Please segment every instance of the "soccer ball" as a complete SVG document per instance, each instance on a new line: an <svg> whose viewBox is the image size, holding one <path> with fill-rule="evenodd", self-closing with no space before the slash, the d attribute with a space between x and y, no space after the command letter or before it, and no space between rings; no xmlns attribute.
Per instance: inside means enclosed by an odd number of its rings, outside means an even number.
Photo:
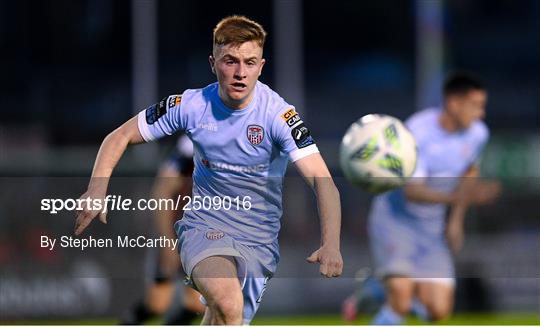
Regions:
<svg viewBox="0 0 540 327"><path fill-rule="evenodd" d="M402 186L413 173L416 165L417 155L416 143L414 137L398 118L380 114L370 114L361 118L349 127L342 140L340 148L340 163L345 176L351 183L371 193L381 193Z"/></svg>

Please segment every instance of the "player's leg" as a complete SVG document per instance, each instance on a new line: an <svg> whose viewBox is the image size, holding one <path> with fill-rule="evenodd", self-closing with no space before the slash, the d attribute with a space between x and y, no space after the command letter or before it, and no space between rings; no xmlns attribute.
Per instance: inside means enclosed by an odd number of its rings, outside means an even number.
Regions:
<svg viewBox="0 0 540 327"><path fill-rule="evenodd" d="M402 276L391 276L386 278L385 277L386 297L387 301L379 311L373 320L373 323L377 325L402 324L411 307L412 299L414 292L414 280L408 277Z"/></svg>
<svg viewBox="0 0 540 327"><path fill-rule="evenodd" d="M162 272L159 265L159 251L153 247L146 253L145 260L145 274L146 280L144 293L143 297L139 299L127 310L123 313L120 319L120 324L125 325L137 325L145 323L148 320L165 312L171 300L173 292L166 284L170 282Z"/></svg>
<svg viewBox="0 0 540 327"><path fill-rule="evenodd" d="M173 292L173 288L169 282L152 283L147 289L144 297L127 310L122 316L120 320L120 324L125 325L137 325L145 323L148 320L165 312L169 306L171 302Z"/></svg>
<svg viewBox="0 0 540 327"><path fill-rule="evenodd" d="M372 314L378 311L385 301L385 291L384 284L376 277L372 273L371 268L366 267L356 271L355 278L356 286L354 292L342 302L342 316L343 320L351 322L357 319L358 313L368 314Z"/></svg>
<svg viewBox="0 0 540 327"><path fill-rule="evenodd" d="M174 294L174 283L168 280L164 282L153 284L148 290L146 300L146 304L150 311L157 315L161 315L166 312L170 305L171 305Z"/></svg>
<svg viewBox="0 0 540 327"><path fill-rule="evenodd" d="M201 325L212 325L214 320L211 310L207 307L206 308L203 317L202 322L201 320Z"/></svg>
<svg viewBox="0 0 540 327"><path fill-rule="evenodd" d="M243 296L241 287L238 276L235 258L224 256L211 256L197 263L193 270L192 275L193 282L204 298L207 303L207 309L203 320L203 324L234 324L238 325L242 324L243 318Z"/></svg>
<svg viewBox="0 0 540 327"><path fill-rule="evenodd" d="M150 318L154 317L154 313L149 310L144 299L141 299L131 306L124 312L123 312L118 324L123 325L138 325L142 324Z"/></svg>
<svg viewBox="0 0 540 327"><path fill-rule="evenodd" d="M453 309L455 280L455 274L453 262L451 254L444 239L438 238L436 239L427 239L423 246L424 250L416 262L417 266L417 275L420 278L415 278L416 284L416 292L419 302L423 303L427 313L426 320L441 320L447 318L451 313Z"/></svg>
<svg viewBox="0 0 540 327"><path fill-rule="evenodd" d="M430 320L438 321L443 320L449 317L453 309L454 301L454 283L452 278L436 278L432 279L426 279L423 281L417 281L416 286L416 293L418 298L426 307Z"/></svg>
<svg viewBox="0 0 540 327"><path fill-rule="evenodd" d="M206 307L201 302L200 298L201 294L190 287L183 285L184 283L178 280L175 283L174 297L165 315L163 322L164 325L191 325L198 316L204 314Z"/></svg>
<svg viewBox="0 0 540 327"><path fill-rule="evenodd" d="M395 219L393 211L385 203L375 200L370 214L368 227L370 243L370 247L375 268L375 275L380 277L384 281L386 298L385 303L378 312L373 320L373 324L403 324L405 317L410 311L414 289L414 280L407 276L414 276L415 266L414 258L417 252L416 241L416 231L411 225L404 223L402 219Z"/></svg>
<svg viewBox="0 0 540 327"><path fill-rule="evenodd" d="M200 315L204 314L206 306L202 304L199 293L190 287L186 286L179 280L175 284L175 288L174 297L170 307L168 309L164 319L164 325L189 325Z"/></svg>
<svg viewBox="0 0 540 327"><path fill-rule="evenodd" d="M394 276L385 279L385 286L387 290L387 302L394 311L399 314L403 316L407 315L410 310L411 306L414 288L414 282L411 278L402 276Z"/></svg>
<svg viewBox="0 0 540 327"><path fill-rule="evenodd" d="M189 310L193 312L202 313L205 311L205 306L201 303L200 298L200 293L190 287L185 287L184 290L184 307Z"/></svg>

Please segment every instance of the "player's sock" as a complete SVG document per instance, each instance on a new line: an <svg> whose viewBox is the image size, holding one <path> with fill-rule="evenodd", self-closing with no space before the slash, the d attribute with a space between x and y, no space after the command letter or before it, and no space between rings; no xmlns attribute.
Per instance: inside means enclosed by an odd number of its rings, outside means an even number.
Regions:
<svg viewBox="0 0 540 327"><path fill-rule="evenodd" d="M166 316L164 323L166 325L188 325L192 324L193 320L198 317L198 313L194 311L190 310L186 308L181 308L177 310L175 310Z"/></svg>
<svg viewBox="0 0 540 327"><path fill-rule="evenodd" d="M387 304L380 309L380 310L374 318L371 323L374 325L402 325L404 321L404 317L401 315L397 313Z"/></svg>
<svg viewBox="0 0 540 327"><path fill-rule="evenodd" d="M368 308L371 308L372 312L377 312L384 303L386 299L384 286L376 277L370 276L364 281L362 288L362 297L359 297L359 303L362 304L366 307L366 312Z"/></svg>
<svg viewBox="0 0 540 327"><path fill-rule="evenodd" d="M415 297L412 302L411 309L411 313L415 315L418 318L424 321L431 321L430 316L428 311L424 304L419 300Z"/></svg>
<svg viewBox="0 0 540 327"><path fill-rule="evenodd" d="M140 325L153 316L153 314L147 307L143 301L138 302L132 307L121 317L119 325Z"/></svg>

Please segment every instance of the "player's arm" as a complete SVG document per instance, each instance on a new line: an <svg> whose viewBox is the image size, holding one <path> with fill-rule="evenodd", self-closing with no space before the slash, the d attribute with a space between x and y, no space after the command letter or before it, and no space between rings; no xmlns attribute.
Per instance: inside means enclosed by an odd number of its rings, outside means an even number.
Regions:
<svg viewBox="0 0 540 327"><path fill-rule="evenodd" d="M476 164L472 164L462 177L455 193L456 199L450 207L446 231L446 236L450 246L455 254L462 248L464 240L464 221L468 208L472 205L482 205L492 203L500 194L501 190L500 183L493 181L483 181L479 180L479 168Z"/></svg>
<svg viewBox="0 0 540 327"><path fill-rule="evenodd" d="M454 194L440 191L426 185L424 180L429 176L427 162L419 151L415 171L404 187L404 193L407 199L412 202L429 203L450 204L454 202L455 198Z"/></svg>
<svg viewBox="0 0 540 327"><path fill-rule="evenodd" d="M98 152L87 191L79 198L84 199L88 198L95 199L104 199L106 194L110 177L113 171L129 144L136 144L144 142L138 127L138 119L136 115L105 137ZM85 207L83 210L77 212L75 230L75 234L79 235L99 213L100 220L106 224L106 210L91 210Z"/></svg>
<svg viewBox="0 0 540 327"><path fill-rule="evenodd" d="M404 188L405 195L409 201L416 202L430 203L451 204L455 202L456 198L455 193L447 193L436 190L428 186L421 182L415 181L409 181Z"/></svg>
<svg viewBox="0 0 540 327"><path fill-rule="evenodd" d="M180 109L181 99L181 95L173 95L164 98L159 102L142 111L136 116L132 118L107 136L104 140L97 155L87 192L81 196L81 199L86 199L99 200L104 204L109 181L113 171L129 144L136 144L156 139L173 133L184 128L183 121ZM77 212L75 228L75 234L79 235L99 213L101 222L106 223L106 207L101 210L89 210L94 208L90 208L86 207L82 210Z"/></svg>
<svg viewBox="0 0 540 327"><path fill-rule="evenodd" d="M446 228L446 236L449 246L453 253L458 253L463 246L464 240L464 221L469 204L467 201L455 201L450 207ZM473 182L475 178L479 176L479 169L477 165L471 165L470 167L463 176L457 188L458 192L471 192L469 190L472 186L471 182Z"/></svg>
<svg viewBox="0 0 540 327"><path fill-rule="evenodd" d="M294 162L296 167L307 183L312 189L316 195L321 228L321 247L312 254L307 260L312 263L319 262L321 265L320 270L321 274L327 277L336 277L342 274L343 262L340 247L341 210L339 193L335 185L327 167L323 159L319 153L314 153Z"/></svg>

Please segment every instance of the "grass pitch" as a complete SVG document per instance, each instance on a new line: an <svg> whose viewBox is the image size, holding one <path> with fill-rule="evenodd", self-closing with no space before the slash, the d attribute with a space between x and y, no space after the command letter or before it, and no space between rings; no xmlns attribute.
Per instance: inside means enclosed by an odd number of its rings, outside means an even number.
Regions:
<svg viewBox="0 0 540 327"><path fill-rule="evenodd" d="M540 311L536 313L469 313L457 314L445 321L436 324L439 325L540 325ZM341 320L340 316L335 314L330 314L326 315L302 315L280 316L258 316L253 320L252 325L351 325ZM89 319L85 320L32 320L10 321L0 321L0 325L116 325L118 320L112 319ZM352 323L354 325L368 325L372 317L362 317ZM420 325L427 325L422 321L412 318L408 318L407 324ZM160 320L154 320L151 324L160 324Z"/></svg>

